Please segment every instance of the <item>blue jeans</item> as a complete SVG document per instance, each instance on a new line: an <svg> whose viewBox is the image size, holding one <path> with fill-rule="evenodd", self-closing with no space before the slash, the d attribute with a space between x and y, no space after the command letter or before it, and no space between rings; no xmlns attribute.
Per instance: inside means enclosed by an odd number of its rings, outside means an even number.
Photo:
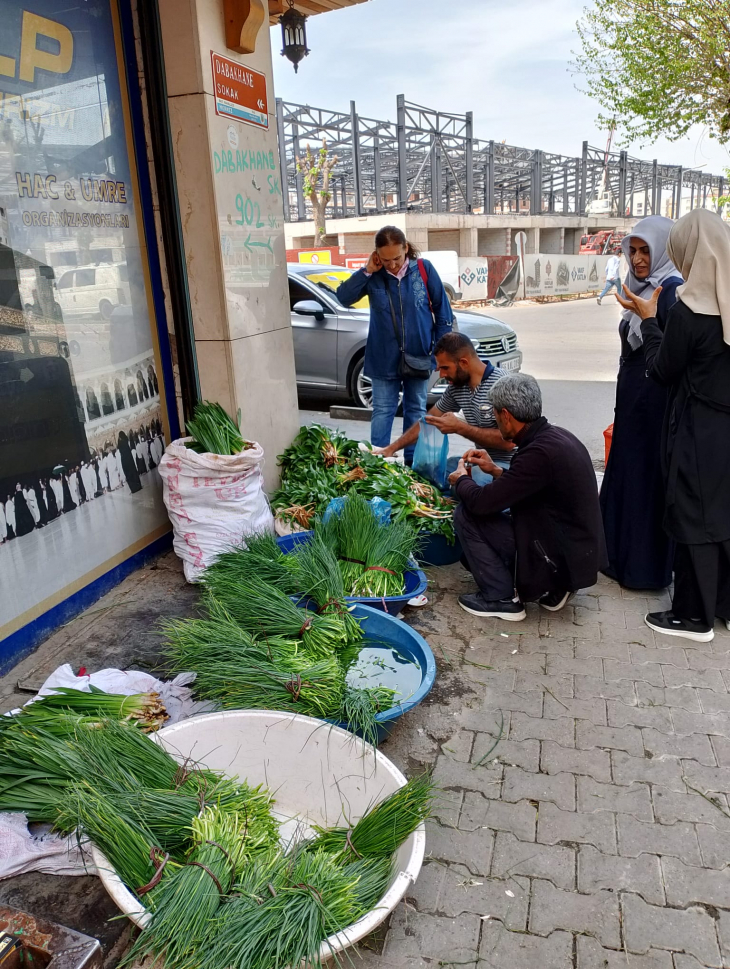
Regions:
<svg viewBox="0 0 730 969"><path fill-rule="evenodd" d="M371 443L376 447L387 447L391 442L392 425L398 406L401 387L403 390L403 426L405 431L422 418L426 414L427 400L428 380L400 379L387 379L371 377L373 406L371 421ZM415 448L414 444L404 449L404 456L407 462L412 460Z"/></svg>
<svg viewBox="0 0 730 969"><path fill-rule="evenodd" d="M598 299L602 300L610 291L612 287L615 287L618 294L622 296L621 280L618 278L615 279L607 280L603 290L599 296Z"/></svg>

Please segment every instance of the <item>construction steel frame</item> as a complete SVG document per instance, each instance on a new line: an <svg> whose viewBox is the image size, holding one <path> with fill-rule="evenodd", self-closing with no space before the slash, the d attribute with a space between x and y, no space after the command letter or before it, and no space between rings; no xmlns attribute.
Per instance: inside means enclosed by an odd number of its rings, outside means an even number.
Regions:
<svg viewBox="0 0 730 969"><path fill-rule="evenodd" d="M632 157L625 151L611 152L583 144L580 158L474 138L472 111L460 116L417 105L398 95L396 123L360 117L352 100L349 113L290 103L277 99L276 105L285 218L290 222L312 219L295 161L307 144L318 147L324 138L339 160L332 173L332 218L398 212L474 213L478 214L587 215L589 203L602 188L611 195L611 215L634 216L635 203L643 197L642 214L662 214L662 200L671 192L670 215L679 215L683 187L691 187L690 207L716 205L724 190L723 177Z"/></svg>

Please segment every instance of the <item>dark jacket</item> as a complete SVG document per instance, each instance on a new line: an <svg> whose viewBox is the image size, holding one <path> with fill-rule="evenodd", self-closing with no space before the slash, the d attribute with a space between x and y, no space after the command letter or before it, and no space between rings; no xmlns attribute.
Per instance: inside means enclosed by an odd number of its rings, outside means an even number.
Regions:
<svg viewBox="0 0 730 969"><path fill-rule="evenodd" d="M724 343L720 317L696 314L685 305L680 298L670 312L663 335L655 318L642 321L642 333L649 377L672 389L664 425L662 445L662 466L666 482L665 528L676 541L685 544L701 544L722 542L730 539L730 346Z"/></svg>
<svg viewBox="0 0 730 969"><path fill-rule="evenodd" d="M595 472L586 448L574 435L541 417L522 431L514 441L518 446L509 469L490 484L481 487L466 476L457 481L455 493L467 512L475 516L490 516L510 508L514 525L517 553L516 585L519 595L525 600L534 600L549 591L574 591L596 584L598 572L607 565L607 560Z"/></svg>
<svg viewBox="0 0 730 969"><path fill-rule="evenodd" d="M396 338L388 293L391 298L399 334L405 329L405 352L415 356L428 356L438 340L452 329L452 310L438 273L428 260L423 260L428 282L427 294L416 260L412 259L405 277L400 281L382 269L369 276L361 269L340 285L336 295L344 306L351 306L367 294L370 304L370 322L363 369L367 376L383 379L395 379L399 377L400 348ZM433 313L429 306L429 295Z"/></svg>

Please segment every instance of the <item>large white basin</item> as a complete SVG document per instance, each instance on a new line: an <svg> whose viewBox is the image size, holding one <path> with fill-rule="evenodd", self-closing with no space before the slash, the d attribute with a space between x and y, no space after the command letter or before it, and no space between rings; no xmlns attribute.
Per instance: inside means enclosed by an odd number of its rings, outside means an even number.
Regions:
<svg viewBox="0 0 730 969"><path fill-rule="evenodd" d="M246 781L251 785L264 784L276 795L275 813L283 822L283 837L293 833L297 822L330 826L355 824L368 809L404 785L407 779L384 755L344 730L305 716L275 711L243 710L199 715L160 730L155 737L179 761L189 758L209 768ZM425 850L425 828L423 824L399 849L395 876L379 904L356 923L324 942L320 951L323 959L353 944L374 930L398 904L420 872ZM145 908L118 877L103 854L92 845L93 858L105 888L121 911L142 928L150 917Z"/></svg>

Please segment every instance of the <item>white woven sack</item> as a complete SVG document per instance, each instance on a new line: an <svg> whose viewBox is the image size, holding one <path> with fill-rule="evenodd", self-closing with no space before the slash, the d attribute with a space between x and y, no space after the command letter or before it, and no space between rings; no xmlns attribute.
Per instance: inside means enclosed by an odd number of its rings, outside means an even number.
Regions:
<svg viewBox="0 0 730 969"><path fill-rule="evenodd" d="M262 467L264 456L263 450L258 443L236 455L200 454L186 447L184 443L192 438L184 438L172 442L166 449L159 466L159 472L163 480L163 497L173 528L175 552L183 562L187 582L196 582L203 571L220 554L232 545L241 543L245 535L273 530L273 516L263 489Z"/></svg>

